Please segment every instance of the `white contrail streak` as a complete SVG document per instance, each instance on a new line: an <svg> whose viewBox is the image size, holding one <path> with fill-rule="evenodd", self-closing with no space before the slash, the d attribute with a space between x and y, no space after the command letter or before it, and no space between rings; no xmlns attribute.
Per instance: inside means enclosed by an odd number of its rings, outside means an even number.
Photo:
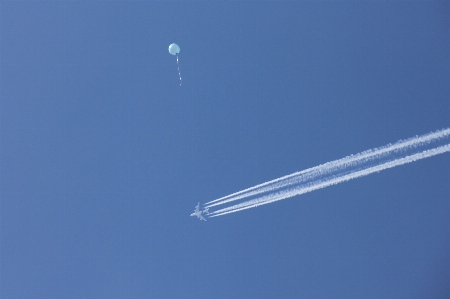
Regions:
<svg viewBox="0 0 450 299"><path fill-rule="evenodd" d="M450 136L450 128L420 136L418 136L392 144L366 151L350 156L301 171L243 190L232 194L209 202L204 205L207 207L212 207L256 195L272 191L305 181L316 178L320 176L352 167L375 160L410 149L426 145L434 141Z"/></svg>
<svg viewBox="0 0 450 299"><path fill-rule="evenodd" d="M447 152L450 152L450 143L430 150L426 150L422 152L391 161L375 166L360 170L358 170L339 176L334 176L328 179L320 179L314 182L304 185L279 192L274 193L239 204L213 212L211 216L212 217L228 214L270 203L320 189L333 185L334 185L377 172L426 158Z"/></svg>
<svg viewBox="0 0 450 299"><path fill-rule="evenodd" d="M450 128L420 136L415 137L382 147L374 149L333 161L286 176L246 189L212 201L205 204L206 207L211 207L269 192L271 193L246 202L213 212L211 217L217 216L246 209L319 189L324 187L317 188L313 186L327 184L325 187L330 185L329 182L339 181L331 185L352 179L355 174L362 176L378 171L411 162L423 158L428 157L429 153L434 153L438 148L430 150L424 150L420 153L401 158L391 156L400 155L404 156L404 152L410 150L421 150L421 147L428 146L430 143L442 140L450 136ZM302 192L297 194L292 190L308 190L311 188L316 188L308 191ZM378 169L383 165L387 168ZM375 166L373 165L385 162L380 165ZM414 160L404 160L412 158ZM296 188L292 188L295 184ZM342 180L342 178L349 178ZM276 191L283 189L283 191Z"/></svg>

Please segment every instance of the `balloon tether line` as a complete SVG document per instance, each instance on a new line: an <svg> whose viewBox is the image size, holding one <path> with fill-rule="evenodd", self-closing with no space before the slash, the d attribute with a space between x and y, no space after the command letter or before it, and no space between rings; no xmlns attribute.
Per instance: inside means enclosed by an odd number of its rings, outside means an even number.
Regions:
<svg viewBox="0 0 450 299"><path fill-rule="evenodd" d="M178 54L176 55L177 59L177 64L178 70L180 81L180 87L182 83L182 82L180 70L178 56Z"/></svg>

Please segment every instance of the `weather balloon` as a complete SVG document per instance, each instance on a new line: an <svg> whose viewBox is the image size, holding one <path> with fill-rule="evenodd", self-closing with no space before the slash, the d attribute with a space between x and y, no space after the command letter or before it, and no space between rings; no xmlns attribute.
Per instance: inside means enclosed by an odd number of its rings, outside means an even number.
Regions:
<svg viewBox="0 0 450 299"><path fill-rule="evenodd" d="M177 59L177 64L178 70L180 81L180 87L182 83L182 82L180 70L179 61L178 55L180 51L180 47L177 44L173 43L168 48L170 54L175 55L176 55Z"/></svg>
<svg viewBox="0 0 450 299"><path fill-rule="evenodd" d="M169 47L168 49L170 54L174 55L178 55L180 51L180 48L177 44L173 43L172 43Z"/></svg>

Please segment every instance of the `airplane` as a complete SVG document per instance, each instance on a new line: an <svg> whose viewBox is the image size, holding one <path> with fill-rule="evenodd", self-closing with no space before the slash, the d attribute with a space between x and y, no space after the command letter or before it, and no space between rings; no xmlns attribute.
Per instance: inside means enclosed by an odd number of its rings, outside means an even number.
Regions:
<svg viewBox="0 0 450 299"><path fill-rule="evenodd" d="M202 215L202 213L205 211L200 211L199 207L199 203L198 203L194 211L195 212L190 215L191 216L196 216L201 220L207 221ZM207 208L206 211L207 213Z"/></svg>

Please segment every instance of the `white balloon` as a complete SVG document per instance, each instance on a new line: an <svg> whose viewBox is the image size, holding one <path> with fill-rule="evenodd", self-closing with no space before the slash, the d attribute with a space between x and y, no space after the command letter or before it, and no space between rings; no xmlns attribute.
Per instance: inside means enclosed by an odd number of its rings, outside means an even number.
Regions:
<svg viewBox="0 0 450 299"><path fill-rule="evenodd" d="M175 55L176 55L177 60L177 64L178 72L180 80L180 87L182 83L182 81L181 76L179 63L179 59L178 55L180 51L180 47L177 44L173 43L168 48L170 54Z"/></svg>
<svg viewBox="0 0 450 299"><path fill-rule="evenodd" d="M177 44L173 43L169 46L169 48L168 49L170 54L175 55L179 54L180 50L180 48Z"/></svg>

